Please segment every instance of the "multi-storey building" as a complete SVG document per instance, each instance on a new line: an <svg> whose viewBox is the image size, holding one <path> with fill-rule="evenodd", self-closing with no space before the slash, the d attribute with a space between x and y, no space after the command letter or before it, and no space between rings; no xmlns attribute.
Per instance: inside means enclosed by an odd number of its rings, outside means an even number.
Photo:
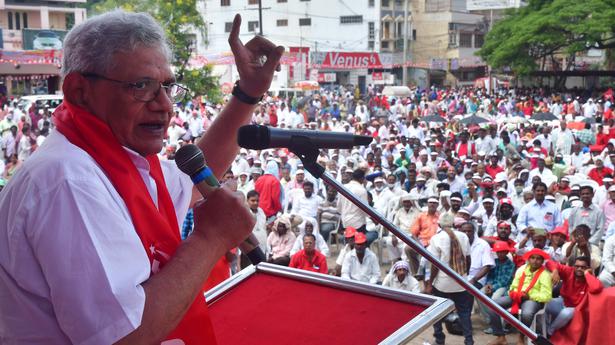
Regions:
<svg viewBox="0 0 615 345"><path fill-rule="evenodd" d="M2 55L0 59L0 92L11 94L52 93L58 92L59 84L60 61L62 49L62 40L67 30L86 19L86 9L78 6L87 0L57 0L53 1L21 0L0 0L0 26L2 33Z"/></svg>
<svg viewBox="0 0 615 345"><path fill-rule="evenodd" d="M333 82L339 84L363 85L370 83L396 82L391 69L403 61L403 31L406 26L403 20L410 21L410 11L404 11L403 6L406 0L262 0L262 33L275 43L286 47L293 57L289 63L283 66L283 71L277 74L272 87L293 85L294 81L309 79L317 79L322 83ZM204 56L209 56L230 51L227 40L231 28L234 15L239 12L242 16L241 39L245 42L260 32L259 21L258 0L205 0L199 5L207 23L207 34L204 40L198 40L198 53ZM229 82L234 78L232 68L226 67L221 80Z"/></svg>

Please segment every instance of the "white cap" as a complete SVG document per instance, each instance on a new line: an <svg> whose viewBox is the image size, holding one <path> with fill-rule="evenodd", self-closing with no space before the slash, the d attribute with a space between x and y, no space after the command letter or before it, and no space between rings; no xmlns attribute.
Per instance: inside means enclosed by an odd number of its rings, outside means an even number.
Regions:
<svg viewBox="0 0 615 345"><path fill-rule="evenodd" d="M416 181L426 181L425 177L421 175L420 175L416 177Z"/></svg>
<svg viewBox="0 0 615 345"><path fill-rule="evenodd" d="M613 182L613 178L608 177L604 177L603 180L603 182Z"/></svg>
<svg viewBox="0 0 615 345"><path fill-rule="evenodd" d="M381 177L377 177L374 179L374 183L380 182L384 183L386 181Z"/></svg>
<svg viewBox="0 0 615 345"><path fill-rule="evenodd" d="M299 170L296 170L295 175L298 174L305 174L305 171L301 169L297 169Z"/></svg>
<svg viewBox="0 0 615 345"><path fill-rule="evenodd" d="M439 202L438 198L434 197L431 197L427 199L428 203L431 202L439 203Z"/></svg>
<svg viewBox="0 0 615 345"><path fill-rule="evenodd" d="M424 149L423 149L419 151L419 155L426 155L428 154L426 150Z"/></svg>
<svg viewBox="0 0 615 345"><path fill-rule="evenodd" d="M482 151L478 151L478 156L484 156L487 154L485 152L481 150Z"/></svg>
<svg viewBox="0 0 615 345"><path fill-rule="evenodd" d="M482 202L483 203L494 203L494 202L493 198L489 197L487 197L483 199Z"/></svg>
<svg viewBox="0 0 615 345"><path fill-rule="evenodd" d="M500 182L507 181L507 176L505 172L501 172L497 174L496 174L494 182Z"/></svg>
<svg viewBox="0 0 615 345"><path fill-rule="evenodd" d="M615 185L613 185L609 187L608 192L615 192Z"/></svg>

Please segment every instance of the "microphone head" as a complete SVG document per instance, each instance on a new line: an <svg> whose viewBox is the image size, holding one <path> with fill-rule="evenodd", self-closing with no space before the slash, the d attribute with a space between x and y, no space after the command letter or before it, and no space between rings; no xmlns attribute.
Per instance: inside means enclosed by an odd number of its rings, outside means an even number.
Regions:
<svg viewBox="0 0 615 345"><path fill-rule="evenodd" d="M204 156L202 151L196 145L188 144L181 147L176 153L175 157L175 161L179 169L183 172L191 177L200 171L206 164Z"/></svg>
<svg viewBox="0 0 615 345"><path fill-rule="evenodd" d="M370 136L360 135L354 135L353 142L354 142L354 146L366 146L370 144L373 140L374 138Z"/></svg>
<svg viewBox="0 0 615 345"><path fill-rule="evenodd" d="M270 132L268 127L259 125L245 125L240 127L238 131L238 145L243 148L249 149L260 150L269 148L270 138Z"/></svg>

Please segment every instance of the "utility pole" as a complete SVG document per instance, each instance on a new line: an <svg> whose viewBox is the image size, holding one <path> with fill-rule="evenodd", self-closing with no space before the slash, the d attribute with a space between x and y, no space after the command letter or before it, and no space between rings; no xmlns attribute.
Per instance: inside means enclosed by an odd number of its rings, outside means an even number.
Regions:
<svg viewBox="0 0 615 345"><path fill-rule="evenodd" d="M402 71L402 82L403 86L407 86L407 67L406 65L408 49L408 0L404 0L404 21L403 48Z"/></svg>
<svg viewBox="0 0 615 345"><path fill-rule="evenodd" d="M262 0L259 0L258 2L259 20L259 35L262 36L263 36L263 31L262 24L263 26L262 17Z"/></svg>

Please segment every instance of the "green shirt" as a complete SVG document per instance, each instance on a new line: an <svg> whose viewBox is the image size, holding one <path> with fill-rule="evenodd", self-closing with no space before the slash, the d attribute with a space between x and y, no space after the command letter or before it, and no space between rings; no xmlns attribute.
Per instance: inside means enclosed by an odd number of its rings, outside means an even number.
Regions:
<svg viewBox="0 0 615 345"><path fill-rule="evenodd" d="M540 275L536 283L528 293L530 300L541 303L546 303L552 299L552 286L551 273L545 269ZM534 276L538 271L532 272L530 270L530 266L526 264L518 268L515 274L515 276L509 290L516 292L519 284L522 273L525 272L525 276L521 292L525 291L530 284Z"/></svg>

